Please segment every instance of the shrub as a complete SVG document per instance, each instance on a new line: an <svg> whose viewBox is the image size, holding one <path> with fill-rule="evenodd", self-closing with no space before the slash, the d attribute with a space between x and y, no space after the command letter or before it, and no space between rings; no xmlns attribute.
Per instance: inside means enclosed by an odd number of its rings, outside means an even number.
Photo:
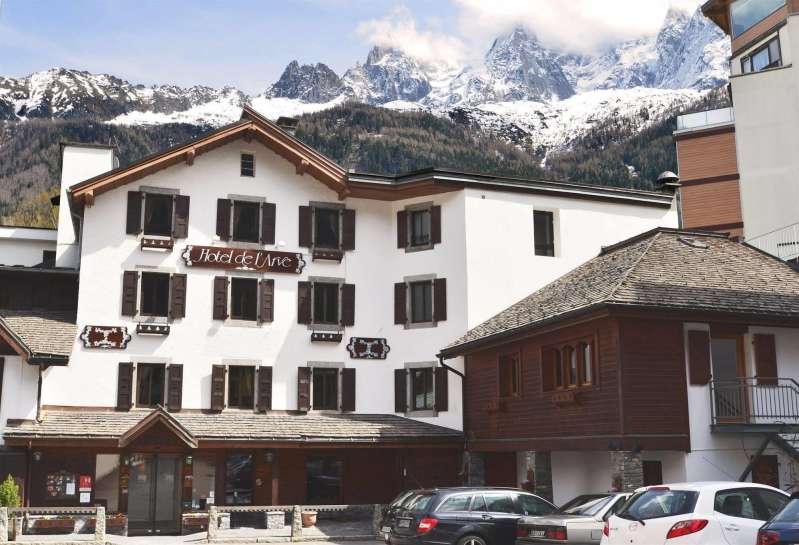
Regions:
<svg viewBox="0 0 799 545"><path fill-rule="evenodd" d="M12 508L21 506L21 501L19 487L16 483L10 473L5 480L0 485L0 507L10 507Z"/></svg>

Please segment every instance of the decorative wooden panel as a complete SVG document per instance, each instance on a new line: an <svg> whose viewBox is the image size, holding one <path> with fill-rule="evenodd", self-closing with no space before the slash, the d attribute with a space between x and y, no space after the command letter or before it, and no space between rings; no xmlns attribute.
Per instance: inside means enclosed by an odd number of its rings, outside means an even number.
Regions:
<svg viewBox="0 0 799 545"><path fill-rule="evenodd" d="M347 347L350 357L354 359L365 359L382 360L386 359L388 353L390 352L390 348L385 338L351 337Z"/></svg>
<svg viewBox="0 0 799 545"><path fill-rule="evenodd" d="M127 327L121 326L107 326L87 325L79 337L83 343L85 348L125 349L131 339L131 335L127 331Z"/></svg>

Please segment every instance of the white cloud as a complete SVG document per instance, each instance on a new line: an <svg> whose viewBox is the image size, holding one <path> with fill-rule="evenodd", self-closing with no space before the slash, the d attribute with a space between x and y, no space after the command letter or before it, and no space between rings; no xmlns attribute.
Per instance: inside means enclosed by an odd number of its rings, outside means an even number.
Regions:
<svg viewBox="0 0 799 545"><path fill-rule="evenodd" d="M411 12L406 7L398 7L385 17L380 19L373 19L359 23L356 29L358 36L371 44L386 47L393 47L401 50L420 61L430 63L438 63L443 62L453 64L461 62L466 54L466 49L463 41L456 36L448 35L441 31L437 24L432 22L433 29L425 30L419 29Z"/></svg>

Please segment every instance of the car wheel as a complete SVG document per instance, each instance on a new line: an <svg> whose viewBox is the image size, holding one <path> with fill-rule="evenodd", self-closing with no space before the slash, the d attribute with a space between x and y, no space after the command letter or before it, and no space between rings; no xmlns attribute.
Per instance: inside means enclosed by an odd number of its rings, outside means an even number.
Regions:
<svg viewBox="0 0 799 545"><path fill-rule="evenodd" d="M468 535L461 538L457 543L457 545L487 545L485 540L478 536L472 535Z"/></svg>

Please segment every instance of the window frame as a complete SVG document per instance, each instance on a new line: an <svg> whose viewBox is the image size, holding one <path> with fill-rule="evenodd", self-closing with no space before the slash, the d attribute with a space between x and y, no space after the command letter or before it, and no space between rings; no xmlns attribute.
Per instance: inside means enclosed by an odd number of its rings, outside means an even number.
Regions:
<svg viewBox="0 0 799 545"><path fill-rule="evenodd" d="M142 206L141 229L142 236L149 237L155 237L172 238L173 234L175 219L175 196L177 195L170 192L166 192L141 190L143 201ZM170 200L170 222L166 234L162 233L148 232L148 225L147 218L148 204L153 199L157 199Z"/></svg>
<svg viewBox="0 0 799 545"><path fill-rule="evenodd" d="M255 365L241 364L228 364L226 367L227 376L226 377L226 389L225 393L226 401L225 406L228 408L254 411L257 400L257 369ZM232 379L234 368L236 373L245 370L249 370L252 374L252 386L251 390L252 400L251 404L247 405L241 404L239 399L239 403L235 404L231 401ZM238 395L241 396L241 386L244 382L239 382L239 390Z"/></svg>
<svg viewBox="0 0 799 545"><path fill-rule="evenodd" d="M522 396L522 387L521 382L522 378L521 365L521 350L506 352L499 354L497 360L497 395L500 400L517 399ZM507 394L503 393L503 359L507 360L511 359L512 367L509 377L512 377L511 388Z"/></svg>
<svg viewBox="0 0 799 545"><path fill-rule="evenodd" d="M409 385L410 399L408 405L408 409L411 413L436 411L435 400L435 368L432 366L426 366L422 367L412 367L408 368ZM423 380L425 387L423 394L425 399L425 405L420 407L416 405L417 395L415 379L415 374L424 374ZM429 405L427 407L427 400L429 396Z"/></svg>
<svg viewBox="0 0 799 545"><path fill-rule="evenodd" d="M341 369L344 367L334 367L319 365L311 365L311 381L310 403L312 412L313 411L340 412L341 406L342 387L341 380ZM334 399L331 407L326 404L320 407L315 401L317 396L316 377L318 372L321 378L325 375L332 375L332 381L335 386L335 390ZM326 397L326 391L323 386L321 396ZM331 379L327 379L324 381L326 386ZM324 400L329 402L331 400Z"/></svg>
<svg viewBox="0 0 799 545"><path fill-rule="evenodd" d="M341 327L342 313L342 282L329 280L319 280L311 282L311 324L315 326L336 327ZM335 311L336 317L333 321L321 320L317 320L317 311L320 302L317 299L317 288L321 291L322 287L335 291ZM328 313L322 311L323 315Z"/></svg>
<svg viewBox="0 0 799 545"><path fill-rule="evenodd" d="M779 34L776 34L761 45L745 55L740 59L741 67L741 72L743 75L756 73L780 67L783 65L782 60L782 48ZM755 70L753 60L757 55L765 50L768 53L769 63L761 69ZM777 59L772 59L771 56L772 51L771 46L775 42L779 56Z"/></svg>
<svg viewBox="0 0 799 545"><path fill-rule="evenodd" d="M542 380L542 392L581 391L588 390L599 387L598 335L594 334L574 338L542 346L541 350L542 378L544 377L544 373L551 372L551 390L547 388L547 380ZM591 381L587 380L585 374L585 351L580 347L590 347L591 360L588 367L591 371ZM552 370L546 370L546 355L550 351L553 355ZM576 382L571 382L571 367L572 361L576 361Z"/></svg>
<svg viewBox="0 0 799 545"><path fill-rule="evenodd" d="M230 240L236 242L260 245L261 241L261 234L263 219L263 202L259 200L252 200L240 198L231 198L230 225ZM236 235L241 235L241 233L237 233L237 207L242 207L247 208L251 207L256 209L256 224L253 238L242 238Z"/></svg>
<svg viewBox="0 0 799 545"><path fill-rule="evenodd" d="M255 153L246 151L240 151L240 177L254 178L256 174L256 162ZM250 157L251 159L250 173L245 173L245 157Z"/></svg>
<svg viewBox="0 0 799 545"><path fill-rule="evenodd" d="M143 318L162 319L169 319L170 302L172 295L172 273L155 270L139 270L138 301L138 316ZM145 312L145 275L152 277L158 276L161 277L166 277L166 310L164 314L154 314ZM157 306L158 302L157 300L153 302ZM152 294L154 298L158 294Z"/></svg>
<svg viewBox="0 0 799 545"><path fill-rule="evenodd" d="M404 210L406 216L405 235L406 239L405 252L413 252L433 249L435 245L433 241L433 207L436 205L432 202L424 203L406 206ZM416 244L414 242L414 218L416 214L427 214L427 242Z"/></svg>
<svg viewBox="0 0 799 545"><path fill-rule="evenodd" d="M135 362L135 377L136 393L134 406L138 408L154 408L160 405L165 407L168 393L168 364L156 362ZM161 398L160 402L153 403L152 396L152 385L153 381L150 377L149 403L143 403L141 399L142 381L142 367L147 368L161 368L162 375L161 394Z"/></svg>
<svg viewBox="0 0 799 545"><path fill-rule="evenodd" d="M336 204L313 203L310 205L311 211L311 235L312 249L343 251L343 212L344 208ZM336 232L337 230L337 243L333 246L323 246L318 244L317 229L317 221L319 217L318 211L337 212Z"/></svg>
<svg viewBox="0 0 799 545"><path fill-rule="evenodd" d="M256 461L256 456L254 452L250 451L227 451L224 456L223 475L222 505L254 505L256 489L256 473L255 469ZM231 457L245 457L250 456L250 470L251 476L250 489L250 500L245 502L238 501L232 502L228 502L229 468L228 462Z"/></svg>
<svg viewBox="0 0 799 545"><path fill-rule="evenodd" d="M229 278L227 294L229 313L228 321L236 323L257 324L259 320L259 308L261 293L260 279L256 277L244 276L230 276ZM234 301L233 288L234 284L239 284L242 282L255 282L255 318L251 319L234 315Z"/></svg>
<svg viewBox="0 0 799 545"><path fill-rule="evenodd" d="M557 224L556 211L543 209L533 209L533 245L534 255L538 257L558 257L557 244ZM551 241L544 244L539 244L536 239L537 235L539 231L536 226L536 219L542 215L546 215L548 218L549 229L551 232Z"/></svg>
<svg viewBox="0 0 799 545"><path fill-rule="evenodd" d="M434 292L435 288L434 279L423 279L421 280L415 280L407 281L408 290L408 323L412 326L416 326L435 323L434 302L435 297ZM416 321L414 318L414 286L420 286L428 288L429 290L429 319ZM426 318L428 308L424 308L423 312ZM426 304L428 301L422 301Z"/></svg>

